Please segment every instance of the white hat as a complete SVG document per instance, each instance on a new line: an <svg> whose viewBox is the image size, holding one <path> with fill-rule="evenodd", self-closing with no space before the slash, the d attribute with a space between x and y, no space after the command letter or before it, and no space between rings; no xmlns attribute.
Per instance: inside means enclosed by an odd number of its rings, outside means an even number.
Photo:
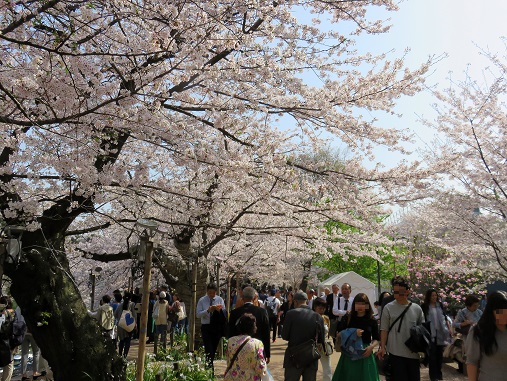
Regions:
<svg viewBox="0 0 507 381"><path fill-rule="evenodd" d="M165 299L166 297L166 293L163 291L162 290L159 294L159 298L161 299Z"/></svg>

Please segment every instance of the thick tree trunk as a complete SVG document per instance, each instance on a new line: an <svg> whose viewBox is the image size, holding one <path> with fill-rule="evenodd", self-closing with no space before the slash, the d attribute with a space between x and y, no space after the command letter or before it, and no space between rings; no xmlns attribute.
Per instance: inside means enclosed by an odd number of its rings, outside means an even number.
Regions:
<svg viewBox="0 0 507 381"><path fill-rule="evenodd" d="M102 381L124 381L125 367L123 361L116 353L113 343L102 336L97 322L88 316L87 310L71 275L62 240L42 236L39 231L34 233L26 233L23 237L24 250L22 259L18 266L6 265L5 272L12 280L11 293L20 307L30 330L41 349L43 357L48 360L53 372L55 381L83 380Z"/></svg>
<svg viewBox="0 0 507 381"><path fill-rule="evenodd" d="M182 261L178 261L171 261L161 270L169 286L175 289L181 299L185 304L187 314L190 322L190 316L196 312L196 305L192 305L192 275L191 266ZM206 288L208 280L208 270L206 264L205 265L206 258L200 258L197 276L197 301L206 294ZM200 319L196 319L196 338L200 339ZM170 273L171 277L165 275ZM174 278L179 279L174 282Z"/></svg>

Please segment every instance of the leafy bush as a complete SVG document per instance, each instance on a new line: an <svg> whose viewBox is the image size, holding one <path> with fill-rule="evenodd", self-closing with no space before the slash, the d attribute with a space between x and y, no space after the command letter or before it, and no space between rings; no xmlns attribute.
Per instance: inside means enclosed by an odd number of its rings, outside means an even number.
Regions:
<svg viewBox="0 0 507 381"><path fill-rule="evenodd" d="M200 348L193 353L188 353L186 349L186 335L175 335L173 346L165 351L159 350L156 357L154 354L146 354L143 381L155 381L157 375L161 375L163 381L208 381L213 379L211 370L205 368L205 360L204 349ZM132 361L127 364L127 381L135 381L136 375L136 362Z"/></svg>

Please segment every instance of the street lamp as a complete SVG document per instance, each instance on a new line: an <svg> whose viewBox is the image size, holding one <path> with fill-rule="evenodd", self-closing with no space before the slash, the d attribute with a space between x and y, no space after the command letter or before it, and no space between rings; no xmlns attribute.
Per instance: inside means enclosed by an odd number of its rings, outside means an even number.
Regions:
<svg viewBox="0 0 507 381"><path fill-rule="evenodd" d="M11 226L9 225L4 228L4 232L7 234L6 257L5 262L13 264L18 264L21 256L22 250L22 243L21 239L23 235L23 233L26 229L20 226Z"/></svg>
<svg viewBox="0 0 507 381"><path fill-rule="evenodd" d="M153 239L157 231L158 225L155 221L144 219L139 219L136 224L142 231L140 236L141 242L139 249L139 259L144 261L143 288L141 310L141 315L139 331L139 341L138 356L136 372L136 381L143 381L144 366L146 343L147 332L148 314L149 296L151 276L151 272L153 248Z"/></svg>
<svg viewBox="0 0 507 381"><path fill-rule="evenodd" d="M89 277L91 286L91 290L90 297L91 298L90 305L90 310L93 311L94 307L95 291L96 277L99 276L102 269L101 267L96 267L91 269L90 268L90 273Z"/></svg>

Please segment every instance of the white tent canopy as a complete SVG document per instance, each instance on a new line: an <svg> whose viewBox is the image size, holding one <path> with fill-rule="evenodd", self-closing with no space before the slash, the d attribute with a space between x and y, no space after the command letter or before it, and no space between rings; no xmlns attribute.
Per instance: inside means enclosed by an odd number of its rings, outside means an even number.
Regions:
<svg viewBox="0 0 507 381"><path fill-rule="evenodd" d="M353 271L348 271L350 272L346 272L334 275L325 280L318 285L319 293L326 287L330 289L333 284L337 284L340 288L345 283L350 284L352 289L351 296L353 297L359 293L365 293L368 297L373 308L374 301L378 300L377 286L374 283L358 274Z"/></svg>

